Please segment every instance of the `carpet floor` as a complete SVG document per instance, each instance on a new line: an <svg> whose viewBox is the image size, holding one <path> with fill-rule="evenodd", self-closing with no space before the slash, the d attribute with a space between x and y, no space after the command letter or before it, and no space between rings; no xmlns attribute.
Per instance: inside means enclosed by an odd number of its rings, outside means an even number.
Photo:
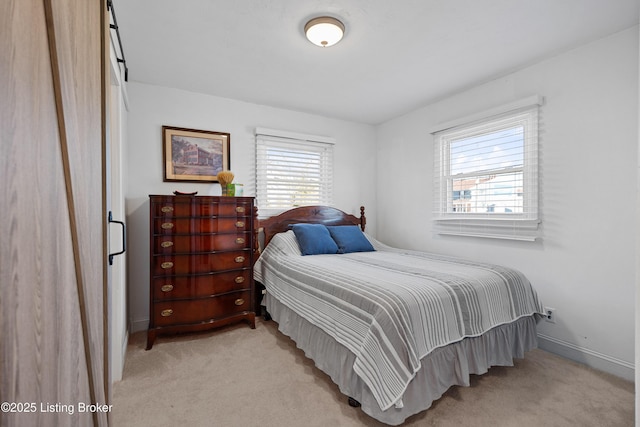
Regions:
<svg viewBox="0 0 640 427"><path fill-rule="evenodd" d="M133 426L186 426L228 427L253 425L264 427L299 426L316 427L385 426L350 405L328 376L319 370L289 338L278 332L276 323L257 319L255 331L242 323L211 332L171 337L159 337L151 350L145 351L146 333L131 335L127 351L123 380L113 386L111 424L116 427ZM634 426L634 383L589 368L541 350L533 350L515 361L515 367L494 367L485 375L472 377L470 387L452 387L428 410L410 417L402 426L515 426L520 427L537 426Z"/></svg>

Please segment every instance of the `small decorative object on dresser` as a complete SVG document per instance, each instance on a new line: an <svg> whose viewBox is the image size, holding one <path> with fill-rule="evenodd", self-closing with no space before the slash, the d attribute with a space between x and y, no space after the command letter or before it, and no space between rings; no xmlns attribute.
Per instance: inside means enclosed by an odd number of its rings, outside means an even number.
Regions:
<svg viewBox="0 0 640 427"><path fill-rule="evenodd" d="M257 256L257 211L252 197L238 197L150 195L150 320L147 339L147 350L153 346L156 335L200 331L245 320L255 329L255 302L253 272L253 265Z"/></svg>
<svg viewBox="0 0 640 427"><path fill-rule="evenodd" d="M218 180L220 184L221 188L221 192L222 196L234 196L234 194L229 194L228 189L232 182L234 178L233 172L229 171L223 171L218 174Z"/></svg>

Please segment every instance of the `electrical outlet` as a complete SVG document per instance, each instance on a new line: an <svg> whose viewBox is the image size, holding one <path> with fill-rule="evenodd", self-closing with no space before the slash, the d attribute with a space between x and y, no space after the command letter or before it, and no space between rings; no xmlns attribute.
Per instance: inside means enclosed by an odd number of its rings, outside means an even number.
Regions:
<svg viewBox="0 0 640 427"><path fill-rule="evenodd" d="M552 323L556 323L556 318L555 309L550 307L544 307L544 310L546 314L545 320L548 322Z"/></svg>

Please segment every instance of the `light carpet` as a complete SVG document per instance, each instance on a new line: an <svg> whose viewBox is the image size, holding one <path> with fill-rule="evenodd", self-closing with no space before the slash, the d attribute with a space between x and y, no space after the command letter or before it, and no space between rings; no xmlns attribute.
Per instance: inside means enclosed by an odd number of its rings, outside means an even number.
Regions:
<svg viewBox="0 0 640 427"><path fill-rule="evenodd" d="M171 337L159 337L151 350L145 351L146 333L138 333L131 336L127 351L123 380L114 385L110 418L112 426L188 426L229 427L254 425L263 427L297 426L314 427L385 426L363 413L360 409L351 407L330 378L314 366L289 338L278 332L276 322L257 319L255 331L242 323L211 332ZM470 387L453 387L428 410L410 417L402 426L558 426L634 426L634 387L633 383L589 368L541 350L532 350L522 359L516 359L514 367L494 367L484 376L472 376Z"/></svg>

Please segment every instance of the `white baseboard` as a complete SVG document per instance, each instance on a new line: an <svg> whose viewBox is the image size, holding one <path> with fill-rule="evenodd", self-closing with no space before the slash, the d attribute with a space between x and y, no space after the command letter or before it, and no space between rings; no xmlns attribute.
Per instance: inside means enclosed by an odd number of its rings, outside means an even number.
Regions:
<svg viewBox="0 0 640 427"><path fill-rule="evenodd" d="M131 333L133 333L147 330L148 328L149 322L149 318L145 319L132 320L130 329Z"/></svg>
<svg viewBox="0 0 640 427"><path fill-rule="evenodd" d="M564 341L542 334L538 334L538 340L539 348L558 355L586 365L590 367L625 379L631 381L635 381L635 366L631 363Z"/></svg>

